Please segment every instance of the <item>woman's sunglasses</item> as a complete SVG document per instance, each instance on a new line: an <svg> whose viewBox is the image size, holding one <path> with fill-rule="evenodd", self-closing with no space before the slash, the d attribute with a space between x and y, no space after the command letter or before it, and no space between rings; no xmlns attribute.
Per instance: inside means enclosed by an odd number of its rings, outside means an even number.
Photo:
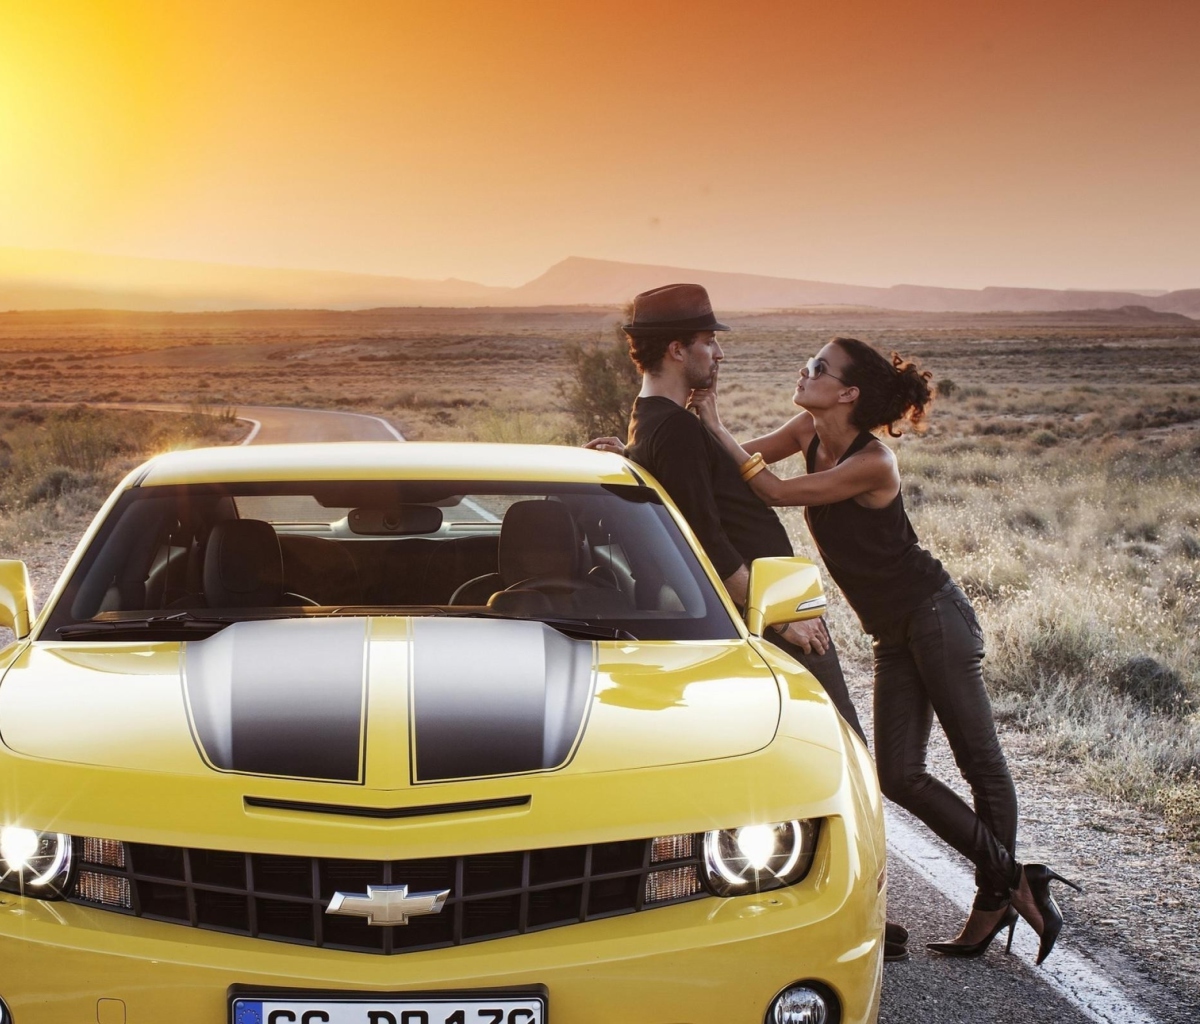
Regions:
<svg viewBox="0 0 1200 1024"><path fill-rule="evenodd" d="M809 379L815 380L823 376L828 376L848 385L848 382L843 378L831 373L825 361L818 357L810 358L800 372Z"/></svg>

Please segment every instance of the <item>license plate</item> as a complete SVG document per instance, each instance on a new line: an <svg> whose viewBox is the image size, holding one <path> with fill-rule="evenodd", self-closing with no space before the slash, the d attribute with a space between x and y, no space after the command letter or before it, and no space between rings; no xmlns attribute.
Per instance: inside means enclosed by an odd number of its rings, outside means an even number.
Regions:
<svg viewBox="0 0 1200 1024"><path fill-rule="evenodd" d="M546 1024L545 999L539 996L477 997L465 994L461 996L374 997L370 996L305 998L235 998L232 1002L231 1024Z"/></svg>

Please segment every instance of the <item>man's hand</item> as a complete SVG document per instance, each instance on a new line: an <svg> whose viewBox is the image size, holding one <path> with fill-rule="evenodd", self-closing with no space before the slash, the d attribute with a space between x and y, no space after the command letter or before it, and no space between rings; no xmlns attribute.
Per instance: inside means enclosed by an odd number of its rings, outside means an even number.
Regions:
<svg viewBox="0 0 1200 1024"><path fill-rule="evenodd" d="M711 429L717 429L721 423L717 405L717 385L715 377L712 386L705 389L693 389L690 393L687 404L687 408L697 414L703 423Z"/></svg>
<svg viewBox="0 0 1200 1024"><path fill-rule="evenodd" d="M823 617L809 620L790 623L784 628L775 627L783 639L801 648L804 653L822 655L830 648L830 641Z"/></svg>
<svg viewBox="0 0 1200 1024"><path fill-rule="evenodd" d="M590 440L583 446L586 448L601 451L606 451L613 452L620 455L624 455L626 446L619 438L610 436Z"/></svg>

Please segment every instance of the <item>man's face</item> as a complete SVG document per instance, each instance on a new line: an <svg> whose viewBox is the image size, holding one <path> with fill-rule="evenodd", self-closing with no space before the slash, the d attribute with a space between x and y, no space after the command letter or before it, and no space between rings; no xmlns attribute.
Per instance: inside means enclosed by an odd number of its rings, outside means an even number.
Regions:
<svg viewBox="0 0 1200 1024"><path fill-rule="evenodd" d="M687 385L693 389L710 389L716 382L720 362L723 358L723 352L713 331L694 334L692 343L684 349L685 358L684 369Z"/></svg>

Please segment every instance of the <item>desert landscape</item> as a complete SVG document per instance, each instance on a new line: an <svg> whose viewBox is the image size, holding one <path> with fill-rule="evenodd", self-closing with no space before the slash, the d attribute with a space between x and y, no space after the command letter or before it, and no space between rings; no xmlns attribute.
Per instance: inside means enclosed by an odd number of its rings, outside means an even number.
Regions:
<svg viewBox="0 0 1200 1024"><path fill-rule="evenodd" d="M894 441L905 479L906 502L919 534L971 594L987 635L986 677L1023 803L1024 842L1096 884L1074 907L1076 928L1190 999L1200 990L1190 889L1200 877L1200 405L1200 321L1144 308L1043 313L918 313L853 306L731 314L720 387L724 418L741 437L755 437L794 412L790 399L799 365L831 337L850 334L919 358L941 388L927 433ZM637 384L619 336L619 306L515 308L404 308L348 312L260 311L227 313L11 312L0 315L0 350L8 370L0 388L0 554L28 561L37 593L46 595L87 523L120 475L157 450L238 441L249 428L234 416L239 404L281 405L379 414L413 441L580 442L591 434L618 429ZM870 707L869 641L832 587L830 620L860 709ZM783 510L797 552L814 555L799 510ZM939 775L956 778L943 741L930 753ZM1118 876L1099 869L1112 858L1127 866ZM136 409L147 403L171 403L177 412Z"/></svg>
<svg viewBox="0 0 1200 1024"><path fill-rule="evenodd" d="M1046 313L909 313L852 307L814 307L732 316L721 385L725 418L742 436L756 436L792 414L791 389L799 363L832 336L850 334L921 359L941 389L929 432L896 441L906 480L907 502L919 533L976 601L989 636L989 677L1001 715L1077 766L1079 778L1099 792L1152 809L1181 837L1200 839L1200 521L1200 321L1144 308ZM351 312L278 311L199 314L20 312L0 313L0 348L6 364L0 449L0 544L8 557L31 557L48 537L75 537L120 473L154 450L235 439L234 407L249 403L360 411L384 416L413 441L479 440L577 444L605 424L585 420L578 395L608 387L632 395L636 377L621 364L618 307L386 309ZM870 649L849 612L835 601L834 621L844 651L864 665ZM188 415L120 410L121 404L173 402L191 407ZM600 366L579 361L588 352L607 352L610 381L578 379ZM799 551L809 547L798 512L784 513Z"/></svg>

